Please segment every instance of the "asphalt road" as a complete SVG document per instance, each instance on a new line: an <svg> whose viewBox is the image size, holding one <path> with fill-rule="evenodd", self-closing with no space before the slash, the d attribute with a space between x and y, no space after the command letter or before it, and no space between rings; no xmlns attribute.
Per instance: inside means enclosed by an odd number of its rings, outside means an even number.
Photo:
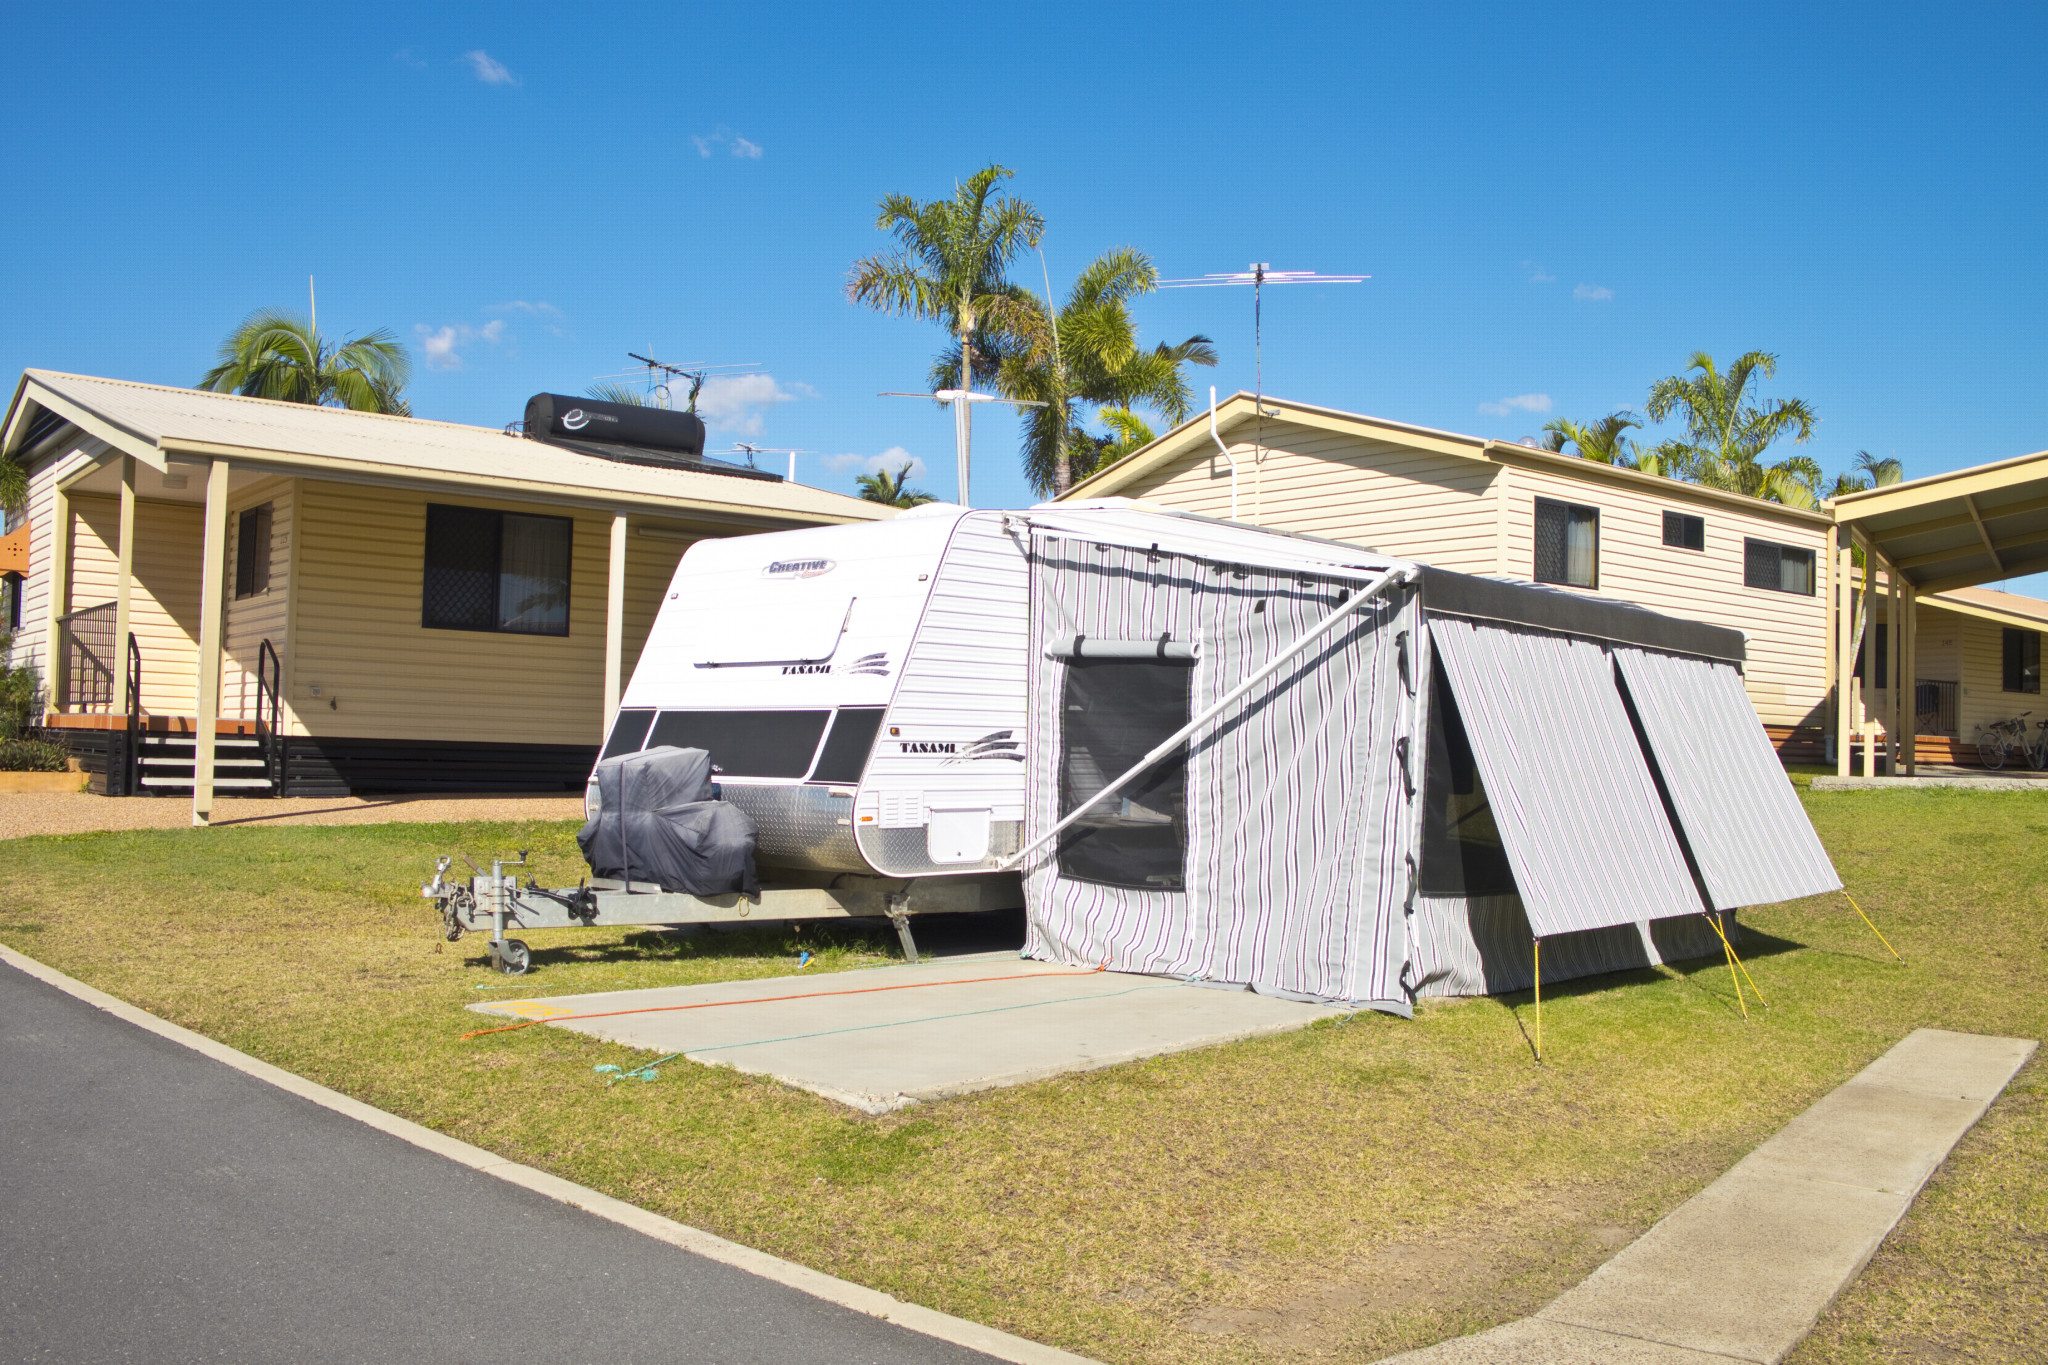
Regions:
<svg viewBox="0 0 2048 1365"><path fill-rule="evenodd" d="M15 1361L718 1361L949 1362L987 1359L678 1249L425 1152L114 1018L0 964L0 1358Z"/></svg>

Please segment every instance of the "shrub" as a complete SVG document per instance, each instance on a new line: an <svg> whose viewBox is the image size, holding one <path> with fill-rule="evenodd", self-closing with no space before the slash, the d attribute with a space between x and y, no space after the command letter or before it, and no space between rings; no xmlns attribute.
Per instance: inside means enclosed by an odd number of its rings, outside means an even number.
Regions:
<svg viewBox="0 0 2048 1365"><path fill-rule="evenodd" d="M0 740L16 739L39 722L38 712L41 696L40 678L34 668L24 665L17 667L0 666ZM4 654L12 641L12 636L0 631L0 654Z"/></svg>
<svg viewBox="0 0 2048 1365"><path fill-rule="evenodd" d="M65 769L68 755L62 746L48 741L25 739L0 739L0 772L60 772Z"/></svg>

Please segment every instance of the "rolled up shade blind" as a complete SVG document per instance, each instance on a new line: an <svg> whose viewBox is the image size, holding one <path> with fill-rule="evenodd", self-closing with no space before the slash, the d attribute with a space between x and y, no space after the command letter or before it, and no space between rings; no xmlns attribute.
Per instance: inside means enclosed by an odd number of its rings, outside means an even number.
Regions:
<svg viewBox="0 0 2048 1365"><path fill-rule="evenodd" d="M1080 635L1067 635L1054 638L1046 647L1046 657L1058 659L1101 659L1190 661L1200 657L1199 641L1187 639L1175 640L1165 636L1147 640L1109 638Z"/></svg>

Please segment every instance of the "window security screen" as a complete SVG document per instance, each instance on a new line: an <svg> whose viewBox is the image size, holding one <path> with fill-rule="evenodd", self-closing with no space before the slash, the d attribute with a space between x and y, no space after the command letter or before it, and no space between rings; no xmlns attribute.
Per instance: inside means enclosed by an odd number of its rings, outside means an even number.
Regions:
<svg viewBox="0 0 2048 1365"><path fill-rule="evenodd" d="M2040 690L2040 632L2006 627L2003 631L2003 691L2015 693L2039 694Z"/></svg>
<svg viewBox="0 0 2048 1365"><path fill-rule="evenodd" d="M235 598L240 599L258 595L268 590L271 553L272 504L266 504L243 510L238 516L235 567Z"/></svg>
<svg viewBox="0 0 2048 1365"><path fill-rule="evenodd" d="M1066 667L1063 693L1059 807L1062 816L1084 804L1190 720L1192 663L1168 660L1077 659ZM1063 875L1087 881L1139 889L1177 890L1185 886L1187 752L1184 745L1091 809L1062 835L1057 859Z"/></svg>
<svg viewBox="0 0 2048 1365"><path fill-rule="evenodd" d="M422 624L430 628L563 636L568 635L569 577L573 522L569 519L430 504L427 509Z"/></svg>
<svg viewBox="0 0 2048 1365"><path fill-rule="evenodd" d="M1668 547L1697 551L1704 550L1704 520L1701 516L1670 511L1664 511L1662 543Z"/></svg>
<svg viewBox="0 0 2048 1365"><path fill-rule="evenodd" d="M1591 588L1597 587L1598 548L1598 511L1591 507L1539 499L1535 503L1534 579L1539 582Z"/></svg>
<svg viewBox="0 0 2048 1365"><path fill-rule="evenodd" d="M21 624L23 585L23 576L17 573L10 572L0 576L0 628L10 632L19 631Z"/></svg>
<svg viewBox="0 0 2048 1365"><path fill-rule="evenodd" d="M1744 579L1746 587L1811 596L1815 591L1816 557L1814 551L1752 538L1745 538Z"/></svg>
<svg viewBox="0 0 2048 1365"><path fill-rule="evenodd" d="M655 719L646 747L671 746L697 748L710 754L717 776L800 779L808 774L831 713L825 710L795 711L664 711Z"/></svg>

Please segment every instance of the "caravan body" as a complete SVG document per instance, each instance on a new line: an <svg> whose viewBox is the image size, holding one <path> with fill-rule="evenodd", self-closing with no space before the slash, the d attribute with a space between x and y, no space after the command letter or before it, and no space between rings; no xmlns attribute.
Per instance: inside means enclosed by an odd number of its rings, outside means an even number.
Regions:
<svg viewBox="0 0 2048 1365"><path fill-rule="evenodd" d="M802 530L699 542L686 553L671 583L606 743L605 757L661 744L707 749L723 796L757 821L763 874L861 874L910 879L992 871L1019 843L1024 815L1023 732L1026 712L1028 580L1023 546L1006 528L1004 515L936 505L878 524Z"/></svg>

